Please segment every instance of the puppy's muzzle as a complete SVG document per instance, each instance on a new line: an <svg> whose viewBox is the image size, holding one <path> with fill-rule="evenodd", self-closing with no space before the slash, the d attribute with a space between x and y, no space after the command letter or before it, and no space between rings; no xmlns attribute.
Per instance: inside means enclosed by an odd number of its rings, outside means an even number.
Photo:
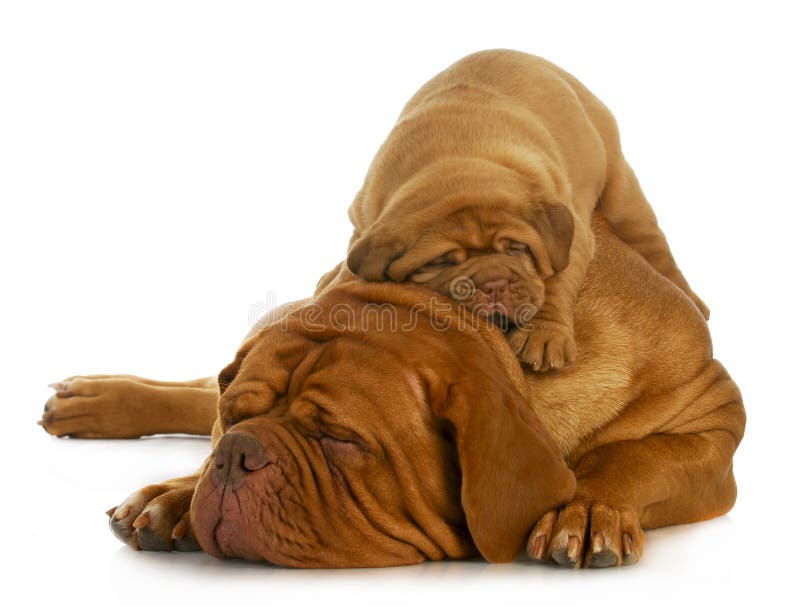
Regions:
<svg viewBox="0 0 800 606"><path fill-rule="evenodd" d="M509 284L507 279L497 279L495 280L489 280L479 285L478 288L485 293L488 303L494 305L503 302L507 296Z"/></svg>

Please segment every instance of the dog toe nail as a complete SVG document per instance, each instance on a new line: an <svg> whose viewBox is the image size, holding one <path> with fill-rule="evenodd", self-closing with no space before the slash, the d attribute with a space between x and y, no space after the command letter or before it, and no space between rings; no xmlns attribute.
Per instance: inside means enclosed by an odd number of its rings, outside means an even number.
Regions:
<svg viewBox="0 0 800 606"><path fill-rule="evenodd" d="M623 534L623 553L626 557L632 553L632 541L631 536L627 534Z"/></svg>
<svg viewBox="0 0 800 606"><path fill-rule="evenodd" d="M567 557L573 561L577 561L578 553L580 546L580 541L578 537L574 536L570 536L568 541L567 550Z"/></svg>
<svg viewBox="0 0 800 606"><path fill-rule="evenodd" d="M188 525L185 520L180 520L175 526L171 534L171 538L175 540L182 539L186 534L188 530Z"/></svg>
<svg viewBox="0 0 800 606"><path fill-rule="evenodd" d="M150 522L151 517L149 512L144 512L138 516L134 521L132 525L134 528L139 529L146 527Z"/></svg>
<svg viewBox="0 0 800 606"><path fill-rule="evenodd" d="M592 539L592 549L593 553L600 553L605 547L605 540L603 535L599 532L594 532Z"/></svg>

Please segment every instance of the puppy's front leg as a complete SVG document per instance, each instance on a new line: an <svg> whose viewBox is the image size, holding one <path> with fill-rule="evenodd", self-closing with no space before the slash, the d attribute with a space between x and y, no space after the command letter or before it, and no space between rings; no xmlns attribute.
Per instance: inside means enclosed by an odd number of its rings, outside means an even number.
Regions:
<svg viewBox="0 0 800 606"><path fill-rule="evenodd" d="M561 368L573 362L577 355L573 323L573 310L579 289L594 251L594 238L589 227L576 221L573 242L570 251L568 267L545 281L545 301L542 307L531 320L510 330L508 334L508 340L512 349L522 362L530 365L533 370L542 371Z"/></svg>

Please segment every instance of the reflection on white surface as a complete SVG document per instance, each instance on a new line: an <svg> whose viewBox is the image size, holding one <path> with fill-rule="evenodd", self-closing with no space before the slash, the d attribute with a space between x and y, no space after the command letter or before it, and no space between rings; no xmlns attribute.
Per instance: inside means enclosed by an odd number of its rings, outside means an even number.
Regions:
<svg viewBox="0 0 800 606"><path fill-rule="evenodd" d="M322 600L327 604L352 603L354 598L382 604L407 603L422 595L442 606L452 602L489 604L501 600L558 601L578 599L599 603L617 603L624 594L646 598L649 604L695 601L705 595L718 599L757 587L752 581L752 555L760 545L759 526L739 522L757 517L764 508L763 491L753 489L761 479L752 477L742 483L749 486L731 514L703 523L647 531L644 559L635 566L614 569L573 571L522 559L511 564L493 565L480 560L424 563L416 566L380 569L298 570L236 560L218 560L205 554L137 552L119 543L108 529L104 511L141 486L194 471L209 452L209 442L206 438L170 437L123 441L58 440L44 435L38 427L26 426L17 436L27 447L25 465L12 465L9 485L21 485L29 499L15 508L9 519L21 520L7 529L8 543L47 572L41 579L23 584L31 599L57 601L69 595L83 604L212 604L286 601L289 605Z"/></svg>
<svg viewBox="0 0 800 606"><path fill-rule="evenodd" d="M108 563L106 581L123 603L138 603L155 590L160 597L173 596L179 600L187 591L210 602L234 594L272 600L280 598L309 599L323 592L325 602L344 603L356 596L378 598L386 603L406 603L410 593L467 598L483 602L517 598L558 600L568 595L603 603L614 594L646 591L652 603L699 595L709 590L719 597L730 591L730 570L721 559L726 553L730 557L735 525L727 516L701 524L656 530L647 534L647 552L642 562L636 566L601 570L565 570L552 565L523 561L498 565L477 560L465 561L430 562L414 566L379 569L310 570L285 569L264 564L233 560L218 560L204 554L142 553L122 546L113 551L106 545Z"/></svg>

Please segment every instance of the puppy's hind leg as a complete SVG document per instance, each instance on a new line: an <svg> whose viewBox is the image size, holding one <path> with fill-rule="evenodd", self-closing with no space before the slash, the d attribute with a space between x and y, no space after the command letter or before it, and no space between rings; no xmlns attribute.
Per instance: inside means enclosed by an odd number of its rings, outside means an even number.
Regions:
<svg viewBox="0 0 800 606"><path fill-rule="evenodd" d="M214 377L179 383L158 382L127 375L95 375L72 377L50 385L57 391L47 402L39 424L50 434L60 437L69 436L79 438L130 438L163 433L182 433L198 435L210 435L216 417L218 397L217 383Z"/></svg>
<svg viewBox="0 0 800 606"><path fill-rule="evenodd" d="M598 209L609 221L616 235L636 250L659 272L679 287L689 296L706 319L709 319L710 312L707 306L691 288L676 263L670 250L666 237L658 225L654 211L645 197L635 175L625 159L620 154L610 156L606 185Z"/></svg>

